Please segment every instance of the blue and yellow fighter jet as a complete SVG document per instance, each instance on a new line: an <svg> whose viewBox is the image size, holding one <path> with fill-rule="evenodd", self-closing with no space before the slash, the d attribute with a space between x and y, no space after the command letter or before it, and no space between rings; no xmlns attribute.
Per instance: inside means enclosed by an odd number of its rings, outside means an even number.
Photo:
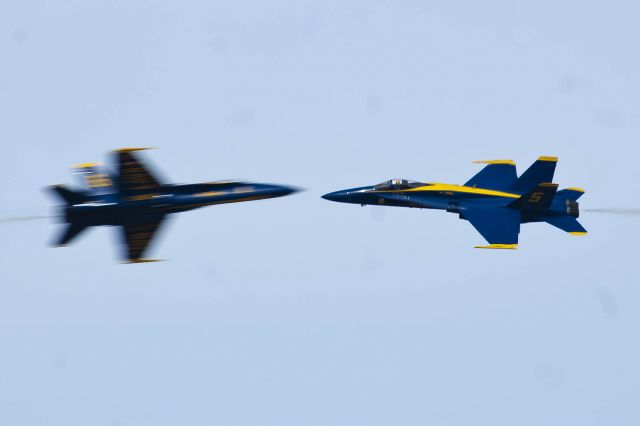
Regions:
<svg viewBox="0 0 640 426"><path fill-rule="evenodd" d="M459 218L469 221L490 245L475 248L506 249L513 249L517 248L520 223L539 222L546 222L572 235L586 235L586 231L577 220L579 216L579 205L577 201L585 191L578 188L569 188L557 191L559 185L552 182L557 161L556 157L542 156L518 178L515 163L511 160L475 161L487 166L462 186L438 183L425 183L401 179L394 179L376 185L349 189L326 194L322 198L332 201L365 205L380 205L445 210L449 212L459 214Z"/></svg>
<svg viewBox="0 0 640 426"><path fill-rule="evenodd" d="M81 190L73 190L61 185L51 186L51 190L65 202L62 211L62 216L67 225L55 242L56 246L66 246L85 229L92 226L108 225L120 227L124 259L131 263L148 262L153 260L143 258L144 254L154 236L169 214L186 211L205 206L280 197L295 193L296 189L285 186L245 182L227 181L181 185L163 184L140 161L135 153L147 148L123 148L115 151L115 175L101 168L95 163L86 163L75 166L85 188Z"/></svg>

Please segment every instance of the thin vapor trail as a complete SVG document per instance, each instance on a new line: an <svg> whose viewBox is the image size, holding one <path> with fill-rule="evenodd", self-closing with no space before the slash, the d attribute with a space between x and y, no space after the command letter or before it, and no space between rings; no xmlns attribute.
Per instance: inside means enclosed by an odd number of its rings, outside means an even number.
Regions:
<svg viewBox="0 0 640 426"><path fill-rule="evenodd" d="M21 222L39 220L43 219L47 219L50 217L48 216L20 216L16 217L0 218L0 224L5 224Z"/></svg>
<svg viewBox="0 0 640 426"><path fill-rule="evenodd" d="M583 209L582 212L587 212L611 214L623 215L632 216L640 216L640 209L636 208L596 208L592 209Z"/></svg>

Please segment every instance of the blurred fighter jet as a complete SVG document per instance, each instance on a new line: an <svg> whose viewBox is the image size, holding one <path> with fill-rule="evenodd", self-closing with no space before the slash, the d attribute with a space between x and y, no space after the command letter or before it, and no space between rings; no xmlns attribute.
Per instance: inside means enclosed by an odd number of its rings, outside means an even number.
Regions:
<svg viewBox="0 0 640 426"><path fill-rule="evenodd" d="M255 200L279 197L295 193L297 189L278 185L229 181L179 185L163 184L140 162L135 153L146 148L123 148L115 151L115 174L100 169L98 164L86 163L75 166L86 188L82 190L73 190L61 185L52 186L51 190L65 202L62 212L67 225L56 241L57 246L66 246L84 230L91 226L110 225L119 227L124 250L123 258L132 263L154 261L143 256L151 241L167 215L211 205Z"/></svg>
<svg viewBox="0 0 640 426"><path fill-rule="evenodd" d="M577 220L579 216L579 206L577 200L585 191L578 188L568 188L557 192L558 184L552 183L557 158L542 156L518 179L515 163L511 160L476 161L488 165L463 186L437 183L425 183L400 179L389 180L378 185L348 189L327 194L322 197L332 201L365 205L380 205L435 209L440 209L459 214L459 218L470 222L490 244L476 248L513 249L517 248L520 223L537 222L546 222L572 235L586 235L586 231Z"/></svg>

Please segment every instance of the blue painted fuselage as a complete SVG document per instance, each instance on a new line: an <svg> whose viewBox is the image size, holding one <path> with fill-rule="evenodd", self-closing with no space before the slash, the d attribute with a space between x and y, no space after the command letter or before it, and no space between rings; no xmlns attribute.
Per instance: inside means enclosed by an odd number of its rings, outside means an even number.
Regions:
<svg viewBox="0 0 640 426"><path fill-rule="evenodd" d="M111 225L118 226L128 222L133 217L143 220L144 216L156 217L176 213L183 212L207 206L280 197L296 192L294 188L280 185L238 182L215 182L207 183L176 185L163 185L152 192L146 191L130 192L125 195L117 193L94 195L88 192L83 194L82 202L67 205L64 209L65 221L69 223L78 223L88 226Z"/></svg>
<svg viewBox="0 0 640 426"><path fill-rule="evenodd" d="M65 203L61 210L66 226L55 241L56 246L67 246L89 227L98 226L116 226L121 228L121 236L123 256L128 262L148 262L143 256L152 239L168 215L211 205L231 203L280 197L296 192L295 188L279 185L228 181L180 185L162 183L149 168L143 164L137 156L137 152L145 148L121 148L114 152L114 173L101 168L95 163L83 163L74 167L84 184L84 189L71 189L59 184L50 188Z"/></svg>
<svg viewBox="0 0 640 426"><path fill-rule="evenodd" d="M377 185L347 189L326 194L323 198L331 201L364 205L390 206L429 209L437 209L458 214L460 219L468 220L483 236L491 244L480 248L517 248L520 224L531 222L546 222L573 235L583 235L587 232L577 221L579 214L579 206L577 200L585 191L578 188L568 188L557 192L558 185L551 182L557 159L553 157L540 157L520 178L516 178L515 165L511 160L491 160L489 165L464 185L456 185L437 183L425 183L400 179L393 179Z"/></svg>
<svg viewBox="0 0 640 426"><path fill-rule="evenodd" d="M413 188L398 186L390 186L382 189L380 185L358 187L325 194L322 198L332 201L352 204L402 207L444 210L448 212L464 215L466 209L477 207L507 207L523 196L519 194L456 185L425 183L421 183ZM577 218L579 214L576 203L566 198L556 197L548 208L536 209L532 207L522 212L521 223L544 221L548 216L559 215L569 215Z"/></svg>

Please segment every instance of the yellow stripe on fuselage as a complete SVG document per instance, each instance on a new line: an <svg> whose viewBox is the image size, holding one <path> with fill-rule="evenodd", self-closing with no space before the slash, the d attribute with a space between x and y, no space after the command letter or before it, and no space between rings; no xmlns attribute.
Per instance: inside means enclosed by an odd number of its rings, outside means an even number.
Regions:
<svg viewBox="0 0 640 426"><path fill-rule="evenodd" d="M193 194L194 197L209 197L218 196L226 194L226 192L222 191L209 191L207 192L202 192Z"/></svg>
<svg viewBox="0 0 640 426"><path fill-rule="evenodd" d="M449 184L435 183L424 186L402 190L398 192L448 192L481 195L497 197L512 198L516 199L521 197L520 195L506 192L472 187ZM380 191L383 192L396 192L394 191Z"/></svg>

